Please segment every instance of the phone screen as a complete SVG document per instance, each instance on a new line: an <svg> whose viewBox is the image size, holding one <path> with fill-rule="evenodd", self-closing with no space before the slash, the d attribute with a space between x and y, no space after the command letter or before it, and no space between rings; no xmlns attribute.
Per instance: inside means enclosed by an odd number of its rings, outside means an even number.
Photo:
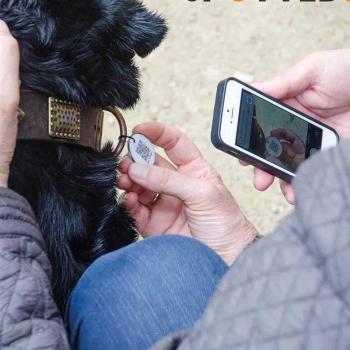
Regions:
<svg viewBox="0 0 350 350"><path fill-rule="evenodd" d="M243 89L242 93L237 132L236 145L256 155L289 171L295 173L300 164L306 159L321 149L322 145L323 130L315 125L277 106L254 94Z"/></svg>

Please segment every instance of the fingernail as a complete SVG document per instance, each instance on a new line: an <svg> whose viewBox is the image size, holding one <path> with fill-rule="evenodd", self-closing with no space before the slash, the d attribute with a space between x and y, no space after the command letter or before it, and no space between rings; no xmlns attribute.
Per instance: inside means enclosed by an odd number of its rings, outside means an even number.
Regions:
<svg viewBox="0 0 350 350"><path fill-rule="evenodd" d="M132 164L129 171L129 175L134 179L139 180L143 180L146 178L149 168L149 166L141 164L135 163L133 164Z"/></svg>
<svg viewBox="0 0 350 350"><path fill-rule="evenodd" d="M4 21L0 20L0 32L9 32L9 29L7 25Z"/></svg>
<svg viewBox="0 0 350 350"><path fill-rule="evenodd" d="M129 157L129 155L127 154L123 156L122 156L120 160L120 163L122 163L128 159Z"/></svg>

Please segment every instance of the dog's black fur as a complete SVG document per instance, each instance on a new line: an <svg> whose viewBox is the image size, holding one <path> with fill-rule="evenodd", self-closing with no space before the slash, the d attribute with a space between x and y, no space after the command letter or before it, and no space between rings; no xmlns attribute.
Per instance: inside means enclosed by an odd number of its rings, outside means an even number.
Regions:
<svg viewBox="0 0 350 350"><path fill-rule="evenodd" d="M0 19L6 21L12 33L19 42L21 51L21 77L22 87L38 91L50 96L60 97L81 105L92 105L102 107L110 105L126 108L134 105L139 98L139 74L133 60L134 54L144 57L160 44L166 33L165 21L155 14L148 12L138 0L0 0ZM38 142L20 142L17 146L10 179L10 187L27 198L34 210L47 244L48 254L53 266L53 288L56 301L63 312L69 293L85 269L98 257L135 241L137 234L134 223L124 208L116 204L117 159L108 144L102 153L78 147Z"/></svg>

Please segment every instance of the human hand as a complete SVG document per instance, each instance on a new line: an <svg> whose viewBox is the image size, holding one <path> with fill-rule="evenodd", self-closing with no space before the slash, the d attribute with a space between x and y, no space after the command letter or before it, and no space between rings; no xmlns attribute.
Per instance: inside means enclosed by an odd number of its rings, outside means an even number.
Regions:
<svg viewBox="0 0 350 350"><path fill-rule="evenodd" d="M13 157L16 143L17 127L17 109L19 102L19 49L18 44L11 34L5 22L0 20L0 99L0 187L7 187L11 161Z"/></svg>
<svg viewBox="0 0 350 350"><path fill-rule="evenodd" d="M350 81L348 77L350 74L350 49L337 50L321 52L310 55L290 69L286 73L271 80L264 82L255 84L256 88L315 118L336 129L341 138L350 138ZM258 169L255 169L254 183L256 188L261 191L264 191L270 187L274 181L274 177ZM294 204L295 200L292 186L282 181L281 184L282 191L289 203Z"/></svg>
<svg viewBox="0 0 350 350"><path fill-rule="evenodd" d="M271 136L275 137L280 140L284 140L287 142L282 142L283 151L281 156L279 158L283 163L288 164L291 168L296 169L305 159L305 154L306 150L305 146L299 137L293 132L288 130L282 129L276 129L271 132Z"/></svg>
<svg viewBox="0 0 350 350"><path fill-rule="evenodd" d="M172 163L160 156L156 155L156 166L133 164L130 157L123 161L120 167L121 173L119 180L119 187L127 191L124 200L124 204L136 221L140 232L145 237L167 234L177 234L191 237L199 240L213 249L230 265L247 245L251 243L258 234L252 224L245 218L232 195L225 186L217 171L203 159L202 155L192 142L180 131L160 123L146 123L138 126L134 129L134 133L141 133L148 137L154 144L164 149ZM150 207L156 192L161 194L160 200Z"/></svg>

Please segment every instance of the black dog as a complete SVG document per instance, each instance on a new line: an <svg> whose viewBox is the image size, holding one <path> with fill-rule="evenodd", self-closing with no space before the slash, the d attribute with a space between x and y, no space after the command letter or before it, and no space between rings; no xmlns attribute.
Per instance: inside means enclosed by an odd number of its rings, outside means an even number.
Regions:
<svg viewBox="0 0 350 350"><path fill-rule="evenodd" d="M0 0L0 18L8 24L12 33L19 42L21 51L21 87L64 99L80 105L131 107L137 102L139 95L138 70L133 61L134 54L144 57L160 44L166 33L166 25L162 18L147 11L138 0ZM18 142L12 168L10 187L27 198L34 210L47 243L48 252L53 268L53 283L56 302L63 311L71 290L85 269L98 257L133 242L137 239L137 232L133 221L124 208L116 203L117 159L109 144L99 153L86 148L39 142Z"/></svg>

